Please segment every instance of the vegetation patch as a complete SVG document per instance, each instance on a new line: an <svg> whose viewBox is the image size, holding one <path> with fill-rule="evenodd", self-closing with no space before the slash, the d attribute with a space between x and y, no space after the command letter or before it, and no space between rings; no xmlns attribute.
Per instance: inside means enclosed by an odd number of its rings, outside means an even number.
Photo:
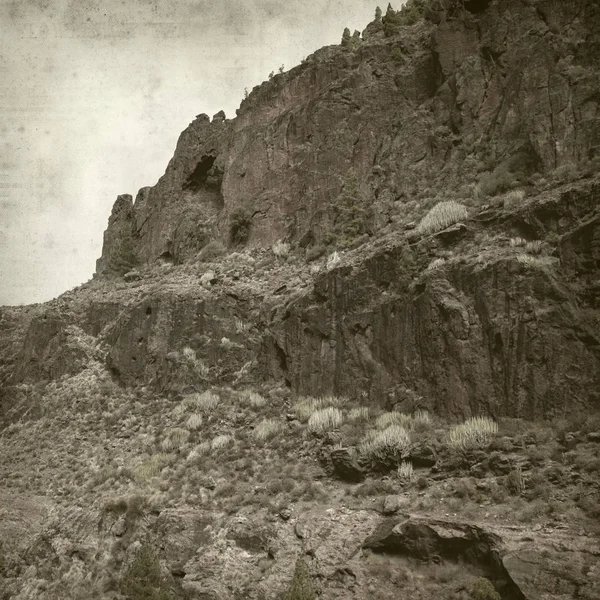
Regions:
<svg viewBox="0 0 600 600"><path fill-rule="evenodd" d="M453 200L438 203L433 207L421 221L416 229L418 233L424 235L438 232L468 217L468 211L465 206Z"/></svg>
<svg viewBox="0 0 600 600"><path fill-rule="evenodd" d="M469 450L483 447L488 444L491 440L498 432L498 423L487 417L474 417L455 427L448 433L448 444L453 448L461 450Z"/></svg>

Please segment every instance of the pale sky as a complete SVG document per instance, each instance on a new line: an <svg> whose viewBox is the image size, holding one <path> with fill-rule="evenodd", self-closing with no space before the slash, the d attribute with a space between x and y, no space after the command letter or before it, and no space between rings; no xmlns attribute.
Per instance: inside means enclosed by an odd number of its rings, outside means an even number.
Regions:
<svg viewBox="0 0 600 600"><path fill-rule="evenodd" d="M300 4L275 0L0 0L0 305L44 302L91 278L101 252L102 238L114 199L121 193L135 194L140 187L155 184L171 159L179 133L200 113L212 115L222 109L232 119L246 88L252 89L283 63L287 71L321 46L340 42L344 27L362 30L373 18L377 0L306 0Z"/></svg>

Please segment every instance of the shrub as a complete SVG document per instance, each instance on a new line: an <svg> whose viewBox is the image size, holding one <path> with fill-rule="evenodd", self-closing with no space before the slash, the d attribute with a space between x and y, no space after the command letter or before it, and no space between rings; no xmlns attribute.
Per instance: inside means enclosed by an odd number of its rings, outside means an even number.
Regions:
<svg viewBox="0 0 600 600"><path fill-rule="evenodd" d="M311 415L308 421L308 428L311 432L319 434L336 429L343 423L343 413L337 408L333 407L329 407L321 410L318 410Z"/></svg>
<svg viewBox="0 0 600 600"><path fill-rule="evenodd" d="M159 453L152 456L152 457L138 465L134 470L134 476L137 481L143 481L158 476L164 468L172 464L175 459L174 454Z"/></svg>
<svg viewBox="0 0 600 600"><path fill-rule="evenodd" d="M470 588L469 593L473 600L501 600L500 595L496 591L493 585L488 579L481 577L474 581Z"/></svg>
<svg viewBox="0 0 600 600"><path fill-rule="evenodd" d="M201 250L198 255L198 260L201 262L211 262L222 256L226 252L226 248L221 242L217 240L213 240L204 246Z"/></svg>
<svg viewBox="0 0 600 600"><path fill-rule="evenodd" d="M539 254L543 251L544 247L544 242L541 240L532 240L534 241L527 242L525 246L525 251L532 254Z"/></svg>
<svg viewBox="0 0 600 600"><path fill-rule="evenodd" d="M478 448L488 444L491 439L498 431L498 423L487 417L475 417L469 419L462 424L457 426L450 431L448 437L448 442L451 447L462 450L466 450Z"/></svg>
<svg viewBox="0 0 600 600"><path fill-rule="evenodd" d="M520 254L516 256L516 260L521 264L529 268L533 269L542 267L546 264L543 259L527 254Z"/></svg>
<svg viewBox="0 0 600 600"><path fill-rule="evenodd" d="M468 217L468 212L465 206L455 201L451 200L438 203L433 207L421 221L417 228L417 232L421 234L426 234L438 232Z"/></svg>
<svg viewBox="0 0 600 600"><path fill-rule="evenodd" d="M280 258L284 258L289 255L290 245L287 243L279 241L272 246L272 250L274 255Z"/></svg>
<svg viewBox="0 0 600 600"><path fill-rule="evenodd" d="M251 391L245 393L244 398L252 407L256 408L260 408L264 406L268 401L261 395L255 392Z"/></svg>
<svg viewBox="0 0 600 600"><path fill-rule="evenodd" d="M250 233L251 219L252 217L248 210L242 208L238 208L231 213L230 220L230 238L232 243L236 245L244 244L248 239Z"/></svg>
<svg viewBox="0 0 600 600"><path fill-rule="evenodd" d="M506 478L506 486L509 492L513 495L520 495L524 490L524 482L522 472L520 467L510 471Z"/></svg>
<svg viewBox="0 0 600 600"><path fill-rule="evenodd" d="M511 238L509 243L511 247L519 247L524 246L527 244L526 240L520 237L514 237L516 238Z"/></svg>
<svg viewBox="0 0 600 600"><path fill-rule="evenodd" d="M382 21L385 35L389 37L397 34L402 26L408 26L413 24L423 18L424 12L427 4L427 0L408 0L399 11L395 11L389 3L385 16L383 16Z"/></svg>
<svg viewBox="0 0 600 600"><path fill-rule="evenodd" d="M402 461L398 468L398 476L403 479L412 480L414 472L412 463L407 461Z"/></svg>
<svg viewBox="0 0 600 600"><path fill-rule="evenodd" d="M393 424L381 431L371 432L361 444L359 450L362 455L371 460L387 463L392 462L397 463L408 454L410 447L410 436L407 430L401 425Z"/></svg>
<svg viewBox="0 0 600 600"><path fill-rule="evenodd" d="M261 441L265 441L274 437L278 434L283 430L283 424L279 421L275 419L265 419L258 424L253 431L252 434L255 439Z"/></svg>
<svg viewBox="0 0 600 600"><path fill-rule="evenodd" d="M188 419L186 423L187 428L191 430L196 430L200 428L202 424L203 420L202 415L198 413L193 413Z"/></svg>
<svg viewBox="0 0 600 600"><path fill-rule="evenodd" d="M446 262L447 261L443 258L436 258L438 259L434 259L427 267L427 270L436 270L442 268Z"/></svg>
<svg viewBox="0 0 600 600"><path fill-rule="evenodd" d="M348 419L353 422L368 421L369 417L369 408L365 406L361 406L363 407L358 407L351 410L348 415Z"/></svg>
<svg viewBox="0 0 600 600"><path fill-rule="evenodd" d="M525 196L525 190L512 190L502 195L503 204L505 208L510 208L515 206L521 204Z"/></svg>
<svg viewBox="0 0 600 600"><path fill-rule="evenodd" d="M376 421L376 428L383 429L391 425L399 425L408 430L422 430L431 424L431 418L428 412L424 410L418 410L411 415L393 411L382 414Z"/></svg>
<svg viewBox="0 0 600 600"><path fill-rule="evenodd" d="M324 408L331 407L341 407L346 402L346 398L332 396L331 396L317 398L311 397L303 397L294 405L293 409L300 421L304 422L308 421L313 413Z"/></svg>
<svg viewBox="0 0 600 600"><path fill-rule="evenodd" d="M184 403L188 406L193 406L204 413L208 413L214 411L217 407L220 401L219 396L208 390L200 394L194 393L184 398Z"/></svg>
<svg viewBox="0 0 600 600"><path fill-rule="evenodd" d="M310 572L306 563L302 557L297 559L293 576L289 587L284 596L284 600L316 600L317 596Z"/></svg>
<svg viewBox="0 0 600 600"><path fill-rule="evenodd" d="M233 443L233 437L230 435L223 434L225 435L220 435L214 438L211 443L211 449L216 450L224 448Z"/></svg>
<svg viewBox="0 0 600 600"><path fill-rule="evenodd" d="M129 600L169 600L173 598L169 591L168 581L163 577L157 555L149 545L143 545L137 553L133 561L124 574L120 581L120 592Z"/></svg>

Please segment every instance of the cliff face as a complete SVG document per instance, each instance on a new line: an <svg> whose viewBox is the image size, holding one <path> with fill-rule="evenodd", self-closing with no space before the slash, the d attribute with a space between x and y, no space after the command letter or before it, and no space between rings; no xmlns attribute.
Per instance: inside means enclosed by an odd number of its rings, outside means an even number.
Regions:
<svg viewBox="0 0 600 600"><path fill-rule="evenodd" d="M230 244L233 214L243 212L250 225L249 244L267 246L281 238L305 247L324 243L337 218L336 208L351 168L359 183L361 200L372 212L364 230L371 234L392 223L396 226L419 216L411 209L410 202L427 196L470 197L477 182L485 194L537 173L542 175L599 157L600 133L598 110L598 9L593 2L571 2L499 0L461 4L449 0L433 3L426 20L386 38L380 24L371 24L365 31L366 40L350 46L324 48L287 73L280 74L250 93L233 120L200 116L183 132L165 174L154 188L141 190L128 216L137 259L145 265L161 257L180 263L193 257L211 238ZM111 222L98 273L107 272L115 242L109 232L120 224Z"/></svg>

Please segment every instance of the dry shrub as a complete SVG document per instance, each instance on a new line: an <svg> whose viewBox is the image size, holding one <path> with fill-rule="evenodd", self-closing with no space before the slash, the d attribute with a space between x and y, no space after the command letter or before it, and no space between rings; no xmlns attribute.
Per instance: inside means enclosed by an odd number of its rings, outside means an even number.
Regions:
<svg viewBox="0 0 600 600"><path fill-rule="evenodd" d="M438 203L433 207L421 221L417 228L418 233L423 234L428 234L440 231L468 217L468 212L465 206L453 200Z"/></svg>

